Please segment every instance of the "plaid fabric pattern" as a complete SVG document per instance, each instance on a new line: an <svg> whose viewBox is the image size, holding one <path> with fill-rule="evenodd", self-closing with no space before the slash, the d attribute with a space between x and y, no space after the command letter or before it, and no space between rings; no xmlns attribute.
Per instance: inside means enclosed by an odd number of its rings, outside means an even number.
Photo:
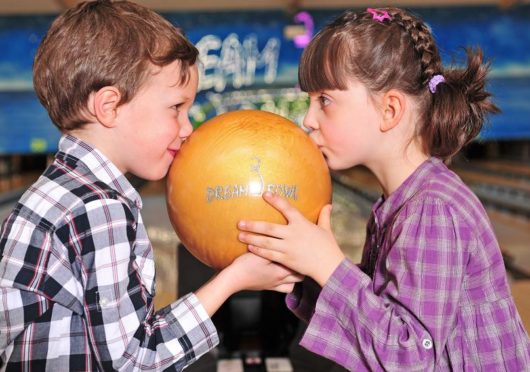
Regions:
<svg viewBox="0 0 530 372"><path fill-rule="evenodd" d="M113 370L180 370L219 343L215 327L194 294L189 294L170 306L154 313L155 275L153 251L139 212L142 206L140 196L118 169L98 151L74 137L67 135L61 138L55 161L25 193L3 225L0 235L0 370L108 371Z"/></svg>
<svg viewBox="0 0 530 372"><path fill-rule="evenodd" d="M512 299L500 250L488 218L478 199L439 159L433 158L423 163L386 201L381 198L374 206L368 225L366 241L360 266L344 259L317 297L311 286L305 291L306 283L287 297L287 305L300 317L310 320L300 345L334 361L353 371L530 371L530 341Z"/></svg>

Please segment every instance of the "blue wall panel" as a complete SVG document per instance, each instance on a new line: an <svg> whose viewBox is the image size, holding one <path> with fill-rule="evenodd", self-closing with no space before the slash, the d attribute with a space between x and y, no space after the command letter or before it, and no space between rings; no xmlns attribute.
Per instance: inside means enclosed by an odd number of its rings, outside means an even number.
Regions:
<svg viewBox="0 0 530 372"><path fill-rule="evenodd" d="M185 30L189 38L199 47L204 65L201 78L201 90L191 114L196 123L223 111L245 107L271 109L300 121L306 106L305 98L292 89L296 84L297 66L302 50L296 47L292 41L284 37L284 27L294 23L292 16L280 11L233 11L229 12L208 12L164 13L165 17ZM530 6L520 6L504 12L494 7L450 7L413 9L429 23L439 43L444 63L451 63L455 52L457 64L463 59L462 46L481 46L492 63L492 72L489 86L503 112L492 118L481 133L482 139L530 139L530 61ZM0 16L0 118L0 153L54 152L59 134L36 99L32 89L31 68L34 53L53 16ZM317 30L341 11L339 10L310 11ZM255 69L249 61L257 63Z"/></svg>

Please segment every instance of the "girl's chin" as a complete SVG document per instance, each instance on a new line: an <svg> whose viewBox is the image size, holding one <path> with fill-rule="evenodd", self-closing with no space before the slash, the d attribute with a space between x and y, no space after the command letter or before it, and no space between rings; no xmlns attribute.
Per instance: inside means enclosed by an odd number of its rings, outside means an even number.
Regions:
<svg viewBox="0 0 530 372"><path fill-rule="evenodd" d="M351 167L345 166L343 165L345 164L338 164L335 162L329 160L331 159L326 158L326 162L328 167L331 171L341 171L349 168Z"/></svg>
<svg viewBox="0 0 530 372"><path fill-rule="evenodd" d="M324 158L329 169L332 170L338 170L335 163L334 163L332 158L331 160L328 156L324 155Z"/></svg>

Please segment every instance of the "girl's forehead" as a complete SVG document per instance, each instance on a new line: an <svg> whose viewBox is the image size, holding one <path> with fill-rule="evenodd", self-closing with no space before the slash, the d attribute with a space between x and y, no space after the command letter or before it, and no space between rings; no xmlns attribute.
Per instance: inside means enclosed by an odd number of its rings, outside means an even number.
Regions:
<svg viewBox="0 0 530 372"><path fill-rule="evenodd" d="M312 100L321 96L321 95L325 95L338 100L347 100L352 98L365 100L367 96L368 97L373 95L368 91L366 86L358 81L351 81L345 84L345 89L332 88L330 89L324 89L310 92L306 92Z"/></svg>

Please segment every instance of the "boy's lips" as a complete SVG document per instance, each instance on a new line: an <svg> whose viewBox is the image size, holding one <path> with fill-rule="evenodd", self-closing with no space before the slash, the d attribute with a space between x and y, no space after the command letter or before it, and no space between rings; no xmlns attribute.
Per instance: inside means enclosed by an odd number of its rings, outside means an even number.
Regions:
<svg viewBox="0 0 530 372"><path fill-rule="evenodd" d="M175 157L178 152L178 149L168 149L168 151L172 157Z"/></svg>

